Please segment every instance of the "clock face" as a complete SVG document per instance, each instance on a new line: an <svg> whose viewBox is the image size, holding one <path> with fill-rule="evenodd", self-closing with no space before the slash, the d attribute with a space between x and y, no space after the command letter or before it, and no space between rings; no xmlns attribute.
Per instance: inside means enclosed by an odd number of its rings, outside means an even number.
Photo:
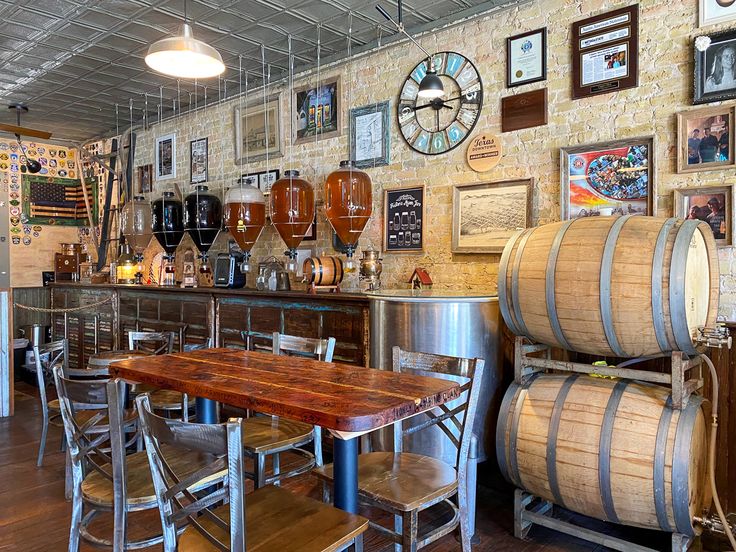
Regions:
<svg viewBox="0 0 736 552"><path fill-rule="evenodd" d="M419 84L427 73L427 63L425 59L413 69L402 86L397 111L400 130L407 143L418 152L429 155L442 154L456 147L469 136L479 117L482 106L483 90L479 73L471 61L460 54L453 52L440 52L433 55L432 59L435 70L442 81L445 93L439 98L422 98L418 96Z"/></svg>

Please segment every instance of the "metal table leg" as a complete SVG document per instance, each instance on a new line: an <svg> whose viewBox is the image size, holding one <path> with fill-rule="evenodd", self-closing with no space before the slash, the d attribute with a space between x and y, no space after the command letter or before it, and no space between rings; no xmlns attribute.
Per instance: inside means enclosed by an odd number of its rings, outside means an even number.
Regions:
<svg viewBox="0 0 736 552"><path fill-rule="evenodd" d="M197 422L199 423L214 424L219 422L217 414L217 402L209 399L200 398L196 398L196 404Z"/></svg>
<svg viewBox="0 0 736 552"><path fill-rule="evenodd" d="M358 513L358 438L342 439L335 437L334 442L334 503L336 507L351 513Z"/></svg>

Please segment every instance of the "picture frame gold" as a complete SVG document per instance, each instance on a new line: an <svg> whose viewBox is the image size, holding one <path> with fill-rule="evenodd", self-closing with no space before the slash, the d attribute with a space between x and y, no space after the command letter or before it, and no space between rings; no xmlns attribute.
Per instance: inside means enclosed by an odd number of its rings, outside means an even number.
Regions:
<svg viewBox="0 0 736 552"><path fill-rule="evenodd" d="M673 193L674 199L674 215L679 218L686 219L695 219L702 220L711 226L718 247L729 247L733 245L733 231L736 226L736 219L734 219L734 184L725 184L719 186L691 187L675 189ZM723 213L719 215L718 211L711 207L713 200L717 201ZM697 210L701 212L692 213Z"/></svg>
<svg viewBox="0 0 736 552"><path fill-rule="evenodd" d="M693 109L677 113L677 173L691 173L732 168L736 163L734 147L734 124L736 120L736 106L730 105L720 105L722 106ZM710 136L714 136L717 140L713 157L715 161L704 161L706 151L709 156L712 148L703 148L706 128ZM727 158L721 161L724 151L724 144L726 150ZM714 135L714 126L719 133L718 137ZM696 151L694 146L696 139L699 145Z"/></svg>

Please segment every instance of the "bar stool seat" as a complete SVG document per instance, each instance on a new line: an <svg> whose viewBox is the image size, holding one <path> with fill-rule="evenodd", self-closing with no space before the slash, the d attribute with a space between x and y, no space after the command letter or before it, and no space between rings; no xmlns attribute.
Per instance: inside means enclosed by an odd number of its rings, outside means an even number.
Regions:
<svg viewBox="0 0 736 552"><path fill-rule="evenodd" d="M157 506L156 497L146 451L142 451L126 456L126 499L129 511L144 510L153 508ZM83 499L89 504L98 509L112 509L114 496L112 481L96 471L86 476L81 486ZM180 473L193 473L213 462L214 456L202 453L192 452L179 452L178 454L169 456L170 465ZM196 486L190 490L195 491L203 489L213 482L221 481L228 471L224 470L198 482ZM113 468L108 464L104 464L103 469L109 472Z"/></svg>
<svg viewBox="0 0 736 552"><path fill-rule="evenodd" d="M305 423L282 418L273 418L269 416L256 416L243 420L242 427L244 450L252 454L270 454L282 451L308 443L314 438L314 426Z"/></svg>
<svg viewBox="0 0 736 552"><path fill-rule="evenodd" d="M382 504L387 504L400 511L408 512L453 493L458 486L458 475L456 469L440 460L427 456L410 453L374 452L359 455L358 480L359 494ZM331 482L333 478L333 464L314 469L313 474Z"/></svg>
<svg viewBox="0 0 736 552"><path fill-rule="evenodd" d="M296 494L275 486L266 486L247 495L247 507L245 511L247 531L247 552L325 552L339 550L366 529L367 521L363 518L347 513L304 496ZM177 551L182 552L220 552L220 548L216 547L200 532L189 525L180 537ZM198 520L208 531L224 542L229 542L229 533L206 516L201 516ZM229 504L215 508L212 512L224 520L230 520Z"/></svg>

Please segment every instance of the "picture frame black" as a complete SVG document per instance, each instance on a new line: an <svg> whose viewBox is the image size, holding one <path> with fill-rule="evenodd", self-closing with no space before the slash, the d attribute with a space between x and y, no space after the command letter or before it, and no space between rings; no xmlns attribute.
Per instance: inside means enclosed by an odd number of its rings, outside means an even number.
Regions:
<svg viewBox="0 0 736 552"><path fill-rule="evenodd" d="M694 66L693 75L693 105L736 99L736 29L728 30L704 35L710 42L707 48L701 51L695 46L702 37L697 37L693 43ZM731 75L729 80L734 86L727 88L722 88L722 80L726 75L721 64L721 75L719 76L716 64L723 60L726 50L730 50L731 68Z"/></svg>
<svg viewBox="0 0 736 552"><path fill-rule="evenodd" d="M357 168L369 168L388 165L390 161L390 101L386 101L350 109L349 120L349 136L350 158ZM381 151L379 155L372 157L368 156L364 153L366 148L373 149L373 143L377 138L365 134L370 132L367 124L357 124L372 116L374 119L372 125L380 121L381 127L378 131L378 137L381 141ZM369 141L368 145L364 145L365 140ZM359 130L362 134L358 135Z"/></svg>
<svg viewBox="0 0 736 552"><path fill-rule="evenodd" d="M397 253L423 253L425 246L424 241L424 230L426 226L426 203L425 186L421 185L412 187L384 189L384 210L383 251ZM411 243L407 245L405 239L410 239Z"/></svg>
<svg viewBox="0 0 736 552"><path fill-rule="evenodd" d="M545 81L547 78L547 26L539 29L518 34L507 38L506 41L506 87L511 88L536 82ZM532 77L525 79L521 78L522 75L515 74L512 64L512 52L515 43L527 38L527 41L522 43L532 45L531 39L540 36L541 48L541 54L539 60L541 75ZM515 70L520 71L520 67Z"/></svg>

